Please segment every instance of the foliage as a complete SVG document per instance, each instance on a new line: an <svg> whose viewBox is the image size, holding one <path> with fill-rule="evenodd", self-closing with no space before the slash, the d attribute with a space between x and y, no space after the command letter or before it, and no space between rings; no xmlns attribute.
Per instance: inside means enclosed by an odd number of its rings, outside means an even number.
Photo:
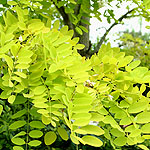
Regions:
<svg viewBox="0 0 150 150"><path fill-rule="evenodd" d="M45 24L49 19L49 24L52 19L52 23L56 19L60 21L60 27L64 26L62 25L67 25L68 27L74 31L74 37L80 37L79 42L80 44L84 44L85 46L83 50L78 51L82 56L91 57L92 53L97 53L101 46L104 42L107 37L108 34L112 28L118 24L119 24L123 23L124 19L134 17L139 15L144 17L145 18L149 21L150 15L149 11L147 10L149 5L148 1L134 0L79 0L26 0L16 0L12 1L8 0L2 0L4 1L0 1L0 3L3 7L0 8L0 14L4 13L6 10L11 8L15 6L18 6L25 9L28 9L30 18L34 18L41 19ZM110 26L108 29L106 29L105 33L98 42L96 46L90 41L89 34L90 22L90 18L94 17L98 19L99 21L103 23L102 16L105 17ZM124 2L127 2L126 13L119 17L115 15L114 10L117 9L119 10L124 4ZM131 9L130 5L132 4L136 7ZM99 10L103 8L105 10L100 13L100 11ZM3 18L1 15L0 19L2 23ZM91 47L95 48L91 50ZM115 3L115 8L114 6Z"/></svg>
<svg viewBox="0 0 150 150"><path fill-rule="evenodd" d="M149 59L150 54L149 47L150 49L149 42L149 34L147 33L146 32L143 36L141 32L140 33L132 31L132 32L127 31L123 33L118 40L119 40L119 46L121 47L121 51L124 51L127 55L131 55L134 56L134 59L142 61L141 62L141 66L148 66L146 67L150 68Z"/></svg>
<svg viewBox="0 0 150 150"><path fill-rule="evenodd" d="M79 54L77 50L83 49L85 45L78 44L79 38L73 38L73 31L68 29L67 25L59 30L59 20L55 21L52 29L48 18L45 23L38 19L28 19L28 9L21 9L18 5L10 10L3 14L4 25L1 24L0 29L1 44L0 51L0 60L2 77L0 80L0 87L2 91L0 95L1 100L0 111L3 120L6 110L5 106L6 104L10 107L7 119L9 119L9 133L14 150L30 149L42 145L51 145L60 137L66 142L69 138L76 145L80 144L96 147L100 147L109 140L114 149L127 145L136 145L146 150L147 148L142 144L145 140L150 139L150 110L150 104L149 103L150 91L144 96L143 94L149 86L150 80L150 71L145 67L138 67L141 62L133 60L133 56L125 56L125 52L120 52L119 48L111 48L110 44L103 45L97 54L93 55L90 59L86 59Z"/></svg>

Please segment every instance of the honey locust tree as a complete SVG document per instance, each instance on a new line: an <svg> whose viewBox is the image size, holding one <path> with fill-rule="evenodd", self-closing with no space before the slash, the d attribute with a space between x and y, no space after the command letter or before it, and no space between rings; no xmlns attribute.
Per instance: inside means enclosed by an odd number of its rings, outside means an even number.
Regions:
<svg viewBox="0 0 150 150"><path fill-rule="evenodd" d="M140 61L134 60L134 56L126 56L124 52L120 52L120 48L111 48L110 43L101 46L97 53L86 59L83 52L87 52L81 40L86 27L79 24L81 18L85 25L86 17L91 18L84 11L82 1L53 1L8 1L5 8L3 9L0 27L0 70L1 74L0 83L0 87L1 91L0 96L0 131L5 139L1 143L1 149L25 150L32 149L56 149L55 143L61 139L67 142L69 140L76 145L76 150L84 145L88 145L99 148L106 145L109 141L113 149L124 149L124 146L131 146L147 150L148 148L144 142L150 140L150 93L149 89L150 77L150 71L145 67L140 67ZM61 15L56 11L60 8L66 9L72 6L73 11L80 3L79 16L79 21L75 24L75 18L79 15L73 15L73 12L69 12L68 18L72 19L70 22L75 29L72 29L69 24L62 26L59 22L65 23L61 17L58 21L57 17ZM142 15L148 14L149 3L145 2L140 3L135 1L143 11ZM91 9L94 14L94 5L99 3L92 1L83 1L89 6L87 10ZM8 148L6 146L5 141L11 142ZM95 12L99 12L97 8ZM56 2L63 2L62 4ZM43 5L46 7L44 10Z"/></svg>

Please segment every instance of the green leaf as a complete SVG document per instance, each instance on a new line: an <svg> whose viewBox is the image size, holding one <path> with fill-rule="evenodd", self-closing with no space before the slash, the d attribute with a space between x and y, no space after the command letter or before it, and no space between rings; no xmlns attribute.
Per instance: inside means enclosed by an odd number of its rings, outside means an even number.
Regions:
<svg viewBox="0 0 150 150"><path fill-rule="evenodd" d="M62 139L66 141L68 140L68 134L66 130L64 128L58 127L58 130L57 130Z"/></svg>
<svg viewBox="0 0 150 150"><path fill-rule="evenodd" d="M24 150L22 147L18 146L14 146L13 149L14 150Z"/></svg>
<svg viewBox="0 0 150 150"><path fill-rule="evenodd" d="M72 117L72 119L76 119L74 120L81 119L88 119L93 121L95 121L89 118L91 118L91 114L89 113L76 113L78 114L74 114Z"/></svg>
<svg viewBox="0 0 150 150"><path fill-rule="evenodd" d="M58 70L58 68L56 64L52 64L49 69L49 73L52 73Z"/></svg>
<svg viewBox="0 0 150 150"><path fill-rule="evenodd" d="M70 138L73 143L78 145L79 144L80 144L78 140L75 135L74 136L71 132Z"/></svg>
<svg viewBox="0 0 150 150"><path fill-rule="evenodd" d="M140 60L137 60L133 61L133 62L129 64L129 67L132 69L136 68L138 66L140 66L138 65L142 62Z"/></svg>
<svg viewBox="0 0 150 150"><path fill-rule="evenodd" d="M44 29L44 23L39 21L35 21L37 22L34 22L30 24L29 23L28 30L30 30L31 32L35 32L41 30L43 27Z"/></svg>
<svg viewBox="0 0 150 150"><path fill-rule="evenodd" d="M86 105L89 104L89 105L92 104L92 102L93 100L91 98L76 98L73 100L73 103L74 105ZM77 93L81 93L81 91ZM82 90L82 89L81 89ZM82 92L83 93L83 92ZM81 106L82 107L82 106Z"/></svg>
<svg viewBox="0 0 150 150"><path fill-rule="evenodd" d="M16 137L22 136L26 135L26 132L25 131L22 131L20 132L13 137Z"/></svg>
<svg viewBox="0 0 150 150"><path fill-rule="evenodd" d="M150 112L143 112L139 113L135 118L135 121L138 123L146 123L150 122Z"/></svg>
<svg viewBox="0 0 150 150"><path fill-rule="evenodd" d="M131 56L127 56L125 57L119 61L118 66L118 68L123 67L130 63L133 59L135 57Z"/></svg>
<svg viewBox="0 0 150 150"><path fill-rule="evenodd" d="M40 138L43 134L44 133L39 130L33 130L29 132L29 136L33 138Z"/></svg>
<svg viewBox="0 0 150 150"><path fill-rule="evenodd" d="M15 130L19 128L24 126L26 123L26 121L16 121L12 123L9 127L9 129Z"/></svg>
<svg viewBox="0 0 150 150"><path fill-rule="evenodd" d="M102 121L104 120L104 116L98 113L91 113L92 116L90 120L95 121L99 121L97 122Z"/></svg>
<svg viewBox="0 0 150 150"><path fill-rule="evenodd" d="M14 1L8 1L7 4L10 5L17 5L18 3Z"/></svg>
<svg viewBox="0 0 150 150"><path fill-rule="evenodd" d="M56 31L58 32L53 32L53 33L50 37L50 39L51 43L57 40L60 34L60 32Z"/></svg>
<svg viewBox="0 0 150 150"><path fill-rule="evenodd" d="M114 128L109 132L114 136L119 137L124 136L124 133L115 128Z"/></svg>
<svg viewBox="0 0 150 150"><path fill-rule="evenodd" d="M137 113L143 111L148 107L148 103L146 102L141 101L134 103L131 105L130 106L128 109L128 112L131 113Z"/></svg>
<svg viewBox="0 0 150 150"><path fill-rule="evenodd" d="M114 144L118 146L122 146L126 145L127 139L126 137L122 136L123 137L118 137L114 140Z"/></svg>
<svg viewBox="0 0 150 150"><path fill-rule="evenodd" d="M20 59L26 57L24 58L28 58L32 56L33 54L33 52L27 49L29 48L26 47L24 47L20 49L18 55L19 60Z"/></svg>
<svg viewBox="0 0 150 150"><path fill-rule="evenodd" d="M71 2L73 4L78 4L73 0L69 0L69 2Z"/></svg>
<svg viewBox="0 0 150 150"><path fill-rule="evenodd" d="M88 25L91 25L90 22L84 19L81 19L81 22Z"/></svg>
<svg viewBox="0 0 150 150"><path fill-rule="evenodd" d="M60 24L59 20L56 20L53 25L53 29L58 29L60 25Z"/></svg>
<svg viewBox="0 0 150 150"><path fill-rule="evenodd" d="M0 116L3 110L3 106L1 104L0 107Z"/></svg>
<svg viewBox="0 0 150 150"><path fill-rule="evenodd" d="M76 49L81 50L86 46L82 44L76 44L78 45L74 46Z"/></svg>
<svg viewBox="0 0 150 150"><path fill-rule="evenodd" d="M82 139L86 144L96 147L99 147L103 145L103 142L99 139L93 136L87 135L85 136L83 136Z"/></svg>
<svg viewBox="0 0 150 150"><path fill-rule="evenodd" d="M53 105L52 106L52 107L57 108L66 108L66 106L62 104L55 104Z"/></svg>
<svg viewBox="0 0 150 150"><path fill-rule="evenodd" d="M130 137L135 137L140 136L141 132L141 130L140 129L136 129L134 130L133 130L129 136Z"/></svg>
<svg viewBox="0 0 150 150"><path fill-rule="evenodd" d="M88 31L86 27L80 25L79 27L85 32L88 33Z"/></svg>
<svg viewBox="0 0 150 150"><path fill-rule="evenodd" d="M121 119L119 124L122 125L128 125L132 123L132 122L131 118L127 117L125 117Z"/></svg>
<svg viewBox="0 0 150 150"><path fill-rule="evenodd" d="M44 141L46 145L50 145L55 142L57 138L56 134L52 131L50 131L46 133L44 137Z"/></svg>
<svg viewBox="0 0 150 150"><path fill-rule="evenodd" d="M143 133L150 133L150 123L143 125L141 129Z"/></svg>
<svg viewBox="0 0 150 150"><path fill-rule="evenodd" d="M146 85L144 84L142 84L140 88L140 94L142 94L146 89Z"/></svg>
<svg viewBox="0 0 150 150"><path fill-rule="evenodd" d="M85 118L81 120L81 119L74 120L76 121L72 124L75 126L87 126L85 125L89 124L90 120Z"/></svg>
<svg viewBox="0 0 150 150"><path fill-rule="evenodd" d="M3 57L7 63L9 68L12 70L13 68L13 62L12 58L7 55L3 54L4 55L0 56L0 58Z"/></svg>
<svg viewBox="0 0 150 150"><path fill-rule="evenodd" d="M82 105L75 105L73 108L72 112L77 113L87 113L91 110L92 106L90 105L84 105L80 104Z"/></svg>
<svg viewBox="0 0 150 150"><path fill-rule="evenodd" d="M26 30L27 28L26 29L26 24L23 22L18 22L18 27L22 30Z"/></svg>
<svg viewBox="0 0 150 150"><path fill-rule="evenodd" d="M66 25L64 26L60 29L60 32L65 35L66 34L68 30L68 26Z"/></svg>
<svg viewBox="0 0 150 150"><path fill-rule="evenodd" d="M75 130L76 133L83 134L89 134L100 135L104 134L104 129L103 131L100 127L92 125L89 125L85 126Z"/></svg>
<svg viewBox="0 0 150 150"><path fill-rule="evenodd" d="M66 51L72 48L72 45L71 44L67 44L65 43L61 45L57 48L57 52L61 52L60 53L64 51Z"/></svg>
<svg viewBox="0 0 150 150"><path fill-rule="evenodd" d="M53 46L57 46L63 43L68 41L70 38L71 37L66 35L64 36L63 36L57 39L53 44Z"/></svg>
<svg viewBox="0 0 150 150"><path fill-rule="evenodd" d="M84 91L84 85L80 84L78 84L76 90L78 93L83 93Z"/></svg>
<svg viewBox="0 0 150 150"><path fill-rule="evenodd" d="M144 145L136 145L139 147L144 150L149 150L149 148Z"/></svg>
<svg viewBox="0 0 150 150"><path fill-rule="evenodd" d="M13 104L24 104L27 100L28 99L20 95L17 95L15 100Z"/></svg>
<svg viewBox="0 0 150 150"><path fill-rule="evenodd" d="M14 76L13 77L12 75L11 80L16 80L14 81L21 82L22 81L20 77Z"/></svg>
<svg viewBox="0 0 150 150"><path fill-rule="evenodd" d="M132 77L137 78L142 78L144 75L145 74L148 72L148 68L144 67L138 67L136 68L131 72L130 73Z"/></svg>
<svg viewBox="0 0 150 150"><path fill-rule="evenodd" d="M23 78L27 78L27 75L25 73L21 72L15 72L13 73Z"/></svg>
<svg viewBox="0 0 150 150"><path fill-rule="evenodd" d="M24 109L17 112L18 113L13 114L11 118L14 119L18 118L24 115L27 111L28 110Z"/></svg>
<svg viewBox="0 0 150 150"><path fill-rule="evenodd" d="M77 33L79 33L81 36L83 34L82 30L78 27L75 28L75 29Z"/></svg>
<svg viewBox="0 0 150 150"><path fill-rule="evenodd" d="M35 147L39 146L42 142L38 140L33 140L29 142L28 145Z"/></svg>
<svg viewBox="0 0 150 150"><path fill-rule="evenodd" d="M32 127L35 128L40 128L38 129L45 128L45 126L42 122L38 121L32 121L28 124Z"/></svg>
<svg viewBox="0 0 150 150"><path fill-rule="evenodd" d="M46 89L45 86L37 86L33 91L35 95L40 95L44 93Z"/></svg>
<svg viewBox="0 0 150 150"><path fill-rule="evenodd" d="M29 65L27 64L17 64L15 67L15 68L20 69L28 69L29 67Z"/></svg>
<svg viewBox="0 0 150 150"><path fill-rule="evenodd" d="M12 138L11 140L14 144L19 145L24 145L25 143L25 141L23 139L19 138Z"/></svg>
<svg viewBox="0 0 150 150"><path fill-rule="evenodd" d="M11 95L8 99L8 102L11 104L13 104L16 98L16 96L15 95Z"/></svg>

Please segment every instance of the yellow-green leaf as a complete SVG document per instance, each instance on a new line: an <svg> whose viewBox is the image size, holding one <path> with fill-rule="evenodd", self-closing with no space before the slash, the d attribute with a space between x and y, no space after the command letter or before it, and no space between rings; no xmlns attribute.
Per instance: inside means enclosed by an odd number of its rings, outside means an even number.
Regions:
<svg viewBox="0 0 150 150"><path fill-rule="evenodd" d="M75 28L75 29L77 33L79 33L81 36L83 34L82 30L78 27Z"/></svg>
<svg viewBox="0 0 150 150"><path fill-rule="evenodd" d="M68 135L67 131L63 128L58 127L58 130L57 130L62 139L66 141L68 140Z"/></svg>
<svg viewBox="0 0 150 150"><path fill-rule="evenodd" d="M103 145L103 142L101 140L96 137L88 135L84 136L83 135L82 139L85 143L86 144L96 147L99 147Z"/></svg>
<svg viewBox="0 0 150 150"><path fill-rule="evenodd" d="M59 20L56 20L53 25L53 29L58 29L60 25L60 24Z"/></svg>
<svg viewBox="0 0 150 150"><path fill-rule="evenodd" d="M8 99L8 102L11 104L13 104L14 100L15 102L16 96L15 95L11 95Z"/></svg>
<svg viewBox="0 0 150 150"><path fill-rule="evenodd" d="M52 131L50 131L46 133L44 137L44 141L46 145L50 145L55 142L57 138L56 134Z"/></svg>
<svg viewBox="0 0 150 150"><path fill-rule="evenodd" d="M14 146L13 149L14 150L24 150L22 147L18 146Z"/></svg>
<svg viewBox="0 0 150 150"><path fill-rule="evenodd" d="M15 72L13 73L23 78L26 78L27 76L25 73L21 72Z"/></svg>
<svg viewBox="0 0 150 150"><path fill-rule="evenodd" d="M1 104L0 107L0 116L3 110L3 106Z"/></svg>
<svg viewBox="0 0 150 150"><path fill-rule="evenodd" d="M46 89L45 86L37 86L33 91L35 95L40 95L44 93Z"/></svg>
<svg viewBox="0 0 150 150"><path fill-rule="evenodd" d="M139 102L134 103L131 105L130 106L128 109L128 112L131 113L137 113L143 111L147 108L148 104L148 103L144 101L143 103L143 101L139 101Z"/></svg>
<svg viewBox="0 0 150 150"><path fill-rule="evenodd" d="M148 148L144 145L136 145L139 147L144 150L149 150L149 148Z"/></svg>
<svg viewBox="0 0 150 150"><path fill-rule="evenodd" d="M18 118L24 115L27 111L28 110L24 109L17 112L18 113L13 114L11 118L14 119Z"/></svg>
<svg viewBox="0 0 150 150"><path fill-rule="evenodd" d="M42 142L38 140L35 140L31 141L27 144L34 147L35 147L39 146Z"/></svg>
<svg viewBox="0 0 150 150"><path fill-rule="evenodd" d="M138 123L143 123L141 124L146 123L150 122L150 112L142 112L140 113L136 116L135 121Z"/></svg>
<svg viewBox="0 0 150 150"><path fill-rule="evenodd" d="M100 135L104 134L104 129L103 131L100 127L92 125L89 125L85 126L75 130L76 133L83 134L89 134Z"/></svg>
<svg viewBox="0 0 150 150"><path fill-rule="evenodd" d="M118 137L114 140L114 144L118 146L124 146L126 144L127 140L127 138L123 136L122 137Z"/></svg>
<svg viewBox="0 0 150 150"><path fill-rule="evenodd" d="M39 130L33 130L29 132L29 136L33 138L40 138L43 134L44 133Z"/></svg>
<svg viewBox="0 0 150 150"><path fill-rule="evenodd" d="M43 27L44 29L44 23L42 22L36 22L38 21L34 22L30 24L29 23L28 30L29 30L33 32L35 32L41 30Z"/></svg>
<svg viewBox="0 0 150 150"><path fill-rule="evenodd" d="M17 5L18 3L14 1L8 1L7 4L10 5Z"/></svg>
<svg viewBox="0 0 150 150"><path fill-rule="evenodd" d="M16 121L12 123L9 127L9 129L15 130L19 128L24 126L26 123L26 121Z"/></svg>
<svg viewBox="0 0 150 150"><path fill-rule="evenodd" d="M141 129L143 133L150 133L150 123L143 125Z"/></svg>
<svg viewBox="0 0 150 150"><path fill-rule="evenodd" d="M19 145L24 145L25 143L25 141L23 139L19 138L12 138L11 140L14 144Z"/></svg>
<svg viewBox="0 0 150 150"><path fill-rule="evenodd" d="M35 128L40 128L38 129L45 128L45 126L42 122L38 121L32 121L28 124L32 127Z"/></svg>
<svg viewBox="0 0 150 150"><path fill-rule="evenodd" d="M76 44L78 45L74 46L76 49L81 50L86 46L82 44Z"/></svg>
<svg viewBox="0 0 150 150"><path fill-rule="evenodd" d="M3 57L7 63L9 68L12 70L13 68L13 62L12 58L7 55L4 54L1 56L0 57Z"/></svg>
<svg viewBox="0 0 150 150"><path fill-rule="evenodd" d="M80 84L78 84L76 90L78 93L83 93L84 91L84 85Z"/></svg>

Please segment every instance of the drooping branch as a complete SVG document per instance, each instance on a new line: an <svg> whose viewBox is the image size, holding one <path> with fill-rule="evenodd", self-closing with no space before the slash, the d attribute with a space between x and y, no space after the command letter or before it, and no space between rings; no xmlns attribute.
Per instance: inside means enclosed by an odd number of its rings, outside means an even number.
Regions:
<svg viewBox="0 0 150 150"><path fill-rule="evenodd" d="M97 45L92 54L97 53L99 50L101 46L106 38L106 37L110 31L115 25L120 24L123 19L126 19L130 17L130 16L127 15L129 14L135 10L135 8L129 11L118 19L118 22L113 23L106 31L105 33L100 40Z"/></svg>

